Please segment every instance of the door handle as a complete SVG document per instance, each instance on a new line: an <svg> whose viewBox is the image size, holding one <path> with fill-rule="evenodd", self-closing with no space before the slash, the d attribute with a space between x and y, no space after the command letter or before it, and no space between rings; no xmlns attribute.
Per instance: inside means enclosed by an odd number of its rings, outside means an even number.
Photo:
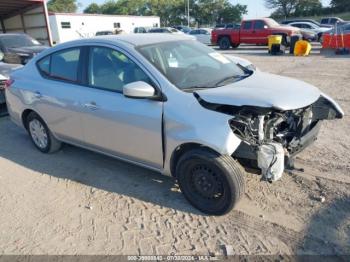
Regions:
<svg viewBox="0 0 350 262"><path fill-rule="evenodd" d="M96 104L95 102L92 102L84 104L84 107L89 109L92 110L98 110L99 108Z"/></svg>
<svg viewBox="0 0 350 262"><path fill-rule="evenodd" d="M34 93L34 97L38 99L42 98L42 94L38 91L35 91Z"/></svg>

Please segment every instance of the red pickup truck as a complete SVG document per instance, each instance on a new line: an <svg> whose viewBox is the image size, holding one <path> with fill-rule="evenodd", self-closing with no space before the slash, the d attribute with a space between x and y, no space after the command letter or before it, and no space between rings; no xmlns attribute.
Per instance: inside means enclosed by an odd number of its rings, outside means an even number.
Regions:
<svg viewBox="0 0 350 262"><path fill-rule="evenodd" d="M290 36L297 35L301 36L301 33L299 29L295 27L280 25L274 20L270 18L264 18L262 19L246 20L242 21L240 28L232 29L213 29L211 37L211 41L213 45L219 45L220 49L229 49L231 45L233 48L237 48L241 43L249 44L266 45L268 44L268 35L283 35L283 44L288 45L290 41Z"/></svg>

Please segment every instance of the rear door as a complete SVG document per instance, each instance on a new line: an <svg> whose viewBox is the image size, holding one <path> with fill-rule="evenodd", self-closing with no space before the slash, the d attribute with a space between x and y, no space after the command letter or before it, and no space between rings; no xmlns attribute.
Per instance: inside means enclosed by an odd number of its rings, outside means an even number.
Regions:
<svg viewBox="0 0 350 262"><path fill-rule="evenodd" d="M40 72L43 77L40 82L36 83L33 92L36 100L34 109L40 114L53 132L62 139L80 143L84 140L81 125L81 119L82 107L80 103L80 99L84 88L80 84L80 71L82 55L81 47L71 48L56 52L38 61L37 65Z"/></svg>
<svg viewBox="0 0 350 262"><path fill-rule="evenodd" d="M253 21L244 21L241 27L240 32L240 43L254 43L255 39L255 37L253 34Z"/></svg>
<svg viewBox="0 0 350 262"><path fill-rule="evenodd" d="M266 23L262 20L255 20L253 26L253 33L252 35L254 39L254 43L257 44L266 44L268 43L268 39L269 31L265 26L267 27Z"/></svg>
<svg viewBox="0 0 350 262"><path fill-rule="evenodd" d="M86 63L86 89L84 93L84 101L85 109L83 117L83 125L86 143L90 148L144 164L158 169L162 167L163 162L162 143L162 118L163 102L149 99L138 99L128 98L123 95L123 86L131 82L142 81L155 86L154 82L144 70L141 65L137 64L134 60L121 50L105 46L91 46L86 55L89 59Z"/></svg>

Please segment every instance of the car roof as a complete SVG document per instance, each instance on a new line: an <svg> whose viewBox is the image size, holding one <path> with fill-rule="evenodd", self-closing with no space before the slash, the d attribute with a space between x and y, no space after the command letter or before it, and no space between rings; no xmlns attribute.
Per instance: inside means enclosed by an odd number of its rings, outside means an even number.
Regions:
<svg viewBox="0 0 350 262"><path fill-rule="evenodd" d="M97 41L102 42L106 41L107 42L117 42L115 43L122 42L135 46L135 47L140 46L167 42L187 40L192 40L194 39L185 34L169 34L155 33L150 34L130 34L110 35L106 35L89 38L81 39L70 42L67 42L61 45L72 43L79 44Z"/></svg>
<svg viewBox="0 0 350 262"><path fill-rule="evenodd" d="M152 34L130 34L110 36L100 37L104 38L109 41L121 41L125 42L134 46L140 46L154 44L167 42L174 41L188 40L191 39L189 36L180 34L159 34L156 33Z"/></svg>
<svg viewBox="0 0 350 262"><path fill-rule="evenodd" d="M294 22L289 23L292 24L306 24L313 25L315 24L307 21L296 21Z"/></svg>

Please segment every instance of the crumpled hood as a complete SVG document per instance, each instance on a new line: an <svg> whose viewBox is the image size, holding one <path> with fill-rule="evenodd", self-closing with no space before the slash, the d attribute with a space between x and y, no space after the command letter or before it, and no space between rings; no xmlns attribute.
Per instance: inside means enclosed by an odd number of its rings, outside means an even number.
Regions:
<svg viewBox="0 0 350 262"><path fill-rule="evenodd" d="M299 109L310 105L318 100L321 95L319 89L302 81L286 77L256 71L249 77L237 82L224 86L216 88L201 90L195 92L205 101L211 103L236 106L253 106L267 108L274 108L282 111Z"/></svg>

